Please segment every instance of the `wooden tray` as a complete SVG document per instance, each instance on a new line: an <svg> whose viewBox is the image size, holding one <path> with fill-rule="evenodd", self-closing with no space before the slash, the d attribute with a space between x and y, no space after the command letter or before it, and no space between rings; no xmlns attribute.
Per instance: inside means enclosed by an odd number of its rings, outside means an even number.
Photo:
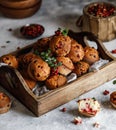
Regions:
<svg viewBox="0 0 116 130"><path fill-rule="evenodd" d="M104 59L108 59L110 62L107 64L101 67L99 71L93 72L88 73L80 77L76 80L60 88L58 88L54 90L52 90L47 93L40 96L38 96L34 95L32 91L27 87L27 85L21 75L17 69L13 69L12 67L8 66L1 66L0 69L0 84L6 89L13 95L22 102L25 106L37 116L39 116L65 103L66 103L82 94L87 92L116 77L116 62L114 57L110 55L110 53L105 49L103 45L95 36L90 33L85 33L87 32L81 33L74 33L71 31L69 31L69 36L73 37L75 39L84 46L87 44L87 39L91 40L96 42L98 46L98 50L100 54L100 57ZM30 51L33 45L34 44L31 45L26 47L18 51L11 53L17 56L26 53Z"/></svg>

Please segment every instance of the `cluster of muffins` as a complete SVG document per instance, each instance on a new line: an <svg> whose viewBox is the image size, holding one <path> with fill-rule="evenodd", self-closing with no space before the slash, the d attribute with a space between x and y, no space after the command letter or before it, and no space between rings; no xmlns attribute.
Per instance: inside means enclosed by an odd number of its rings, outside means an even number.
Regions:
<svg viewBox="0 0 116 130"><path fill-rule="evenodd" d="M12 55L5 55L0 58L0 61L9 65L19 70L21 73L24 79L28 85L30 89L33 89L36 83L39 82L45 82L46 87L51 90L52 89L58 88L66 84L67 82L67 76L72 72L76 73L77 77L78 77L88 72L89 67L95 62L99 60L99 54L97 50L95 48L87 46L88 47L84 47L76 41L68 36L69 35L64 35L60 33L59 35L54 35L50 37L40 39L35 43L34 44L31 52L16 57ZM48 51L49 48L50 52ZM47 53L45 52L49 52L50 53Z"/></svg>

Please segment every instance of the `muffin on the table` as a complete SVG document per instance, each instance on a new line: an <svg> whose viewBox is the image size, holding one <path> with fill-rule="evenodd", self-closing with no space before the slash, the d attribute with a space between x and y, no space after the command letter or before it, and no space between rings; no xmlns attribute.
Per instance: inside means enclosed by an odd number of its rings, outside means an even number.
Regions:
<svg viewBox="0 0 116 130"><path fill-rule="evenodd" d="M95 116L100 110L100 105L98 101L94 98L84 98L86 99L82 99L78 101L78 109L81 114L86 116L91 117Z"/></svg>
<svg viewBox="0 0 116 130"><path fill-rule="evenodd" d="M6 64L15 68L18 68L18 60L17 59L14 55L8 54L6 55L5 55L1 57L0 58L0 62L2 62Z"/></svg>

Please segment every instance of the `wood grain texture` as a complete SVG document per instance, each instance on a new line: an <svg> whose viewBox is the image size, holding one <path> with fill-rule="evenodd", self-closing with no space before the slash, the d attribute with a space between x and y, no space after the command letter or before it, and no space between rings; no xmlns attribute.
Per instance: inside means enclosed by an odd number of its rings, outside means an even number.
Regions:
<svg viewBox="0 0 116 130"><path fill-rule="evenodd" d="M19 5L20 8L13 8L5 6L1 4L0 5L0 10L3 15L10 18L18 18L16 19L25 18L31 16L37 12L40 8L42 1L43 0L39 0L36 4L33 5L32 3L30 7L30 4L28 5L24 8L21 8L25 6L21 6L19 3L20 7ZM12 3L11 4L12 6Z"/></svg>
<svg viewBox="0 0 116 130"><path fill-rule="evenodd" d="M22 9L29 8L35 5L41 1L42 0L1 0L0 3L2 6L10 8L18 9Z"/></svg>

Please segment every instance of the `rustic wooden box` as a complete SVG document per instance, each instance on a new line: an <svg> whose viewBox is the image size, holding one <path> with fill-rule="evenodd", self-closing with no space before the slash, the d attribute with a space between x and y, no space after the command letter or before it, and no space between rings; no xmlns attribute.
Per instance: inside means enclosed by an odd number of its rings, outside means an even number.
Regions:
<svg viewBox="0 0 116 130"><path fill-rule="evenodd" d="M99 71L93 72L88 73L80 77L74 81L60 88L53 90L52 90L47 93L37 97L33 93L27 86L27 85L21 75L18 71L17 69L13 69L12 67L8 66L1 66L0 69L0 84L13 95L19 100L31 111L37 116L39 116L69 101L88 91L95 88L104 83L116 77L116 63L115 58L111 56L108 52L103 46L98 39L97 39L90 33L74 33L70 31L69 34L69 35L75 39L84 46L88 39L92 40L96 42L98 46L98 50L100 54L100 57L104 59L108 59L110 62L107 64L101 67ZM30 51L33 45L34 44L31 45L26 47L18 51L12 53L12 54L19 55L26 53Z"/></svg>

